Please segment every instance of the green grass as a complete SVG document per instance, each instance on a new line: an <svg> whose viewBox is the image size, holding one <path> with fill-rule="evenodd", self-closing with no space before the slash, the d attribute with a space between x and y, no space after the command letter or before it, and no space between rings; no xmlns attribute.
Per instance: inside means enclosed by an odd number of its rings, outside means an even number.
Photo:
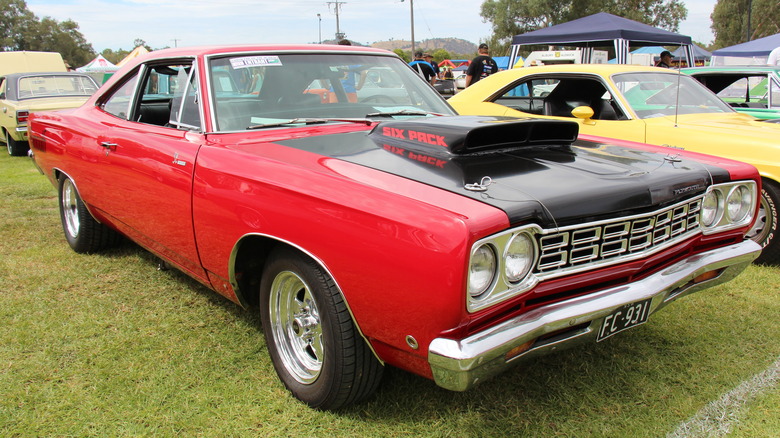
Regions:
<svg viewBox="0 0 780 438"><path fill-rule="evenodd" d="M437 388L433 382L390 368L377 395L366 403L335 413L313 411L292 398L278 381L266 351L256 311L245 311L176 271L157 271L155 257L129 243L100 255L80 255L72 252L62 236L54 189L27 159L1 155L0 165L0 436L393 436L472 437L515 436L544 437L663 436L744 381L770 367L780 356L780 267L752 267L733 282L680 300L652 317L648 323L602 343L566 351L514 369L463 394ZM780 436L780 390L776 385L742 407L733 436Z"/></svg>

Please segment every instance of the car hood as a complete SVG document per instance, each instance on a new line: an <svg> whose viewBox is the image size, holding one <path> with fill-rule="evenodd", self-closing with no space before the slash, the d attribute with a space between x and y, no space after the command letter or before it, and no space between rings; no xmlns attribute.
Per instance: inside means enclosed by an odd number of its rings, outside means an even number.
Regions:
<svg viewBox="0 0 780 438"><path fill-rule="evenodd" d="M673 116L645 119L650 133L653 129L653 125L675 125L679 128L712 134L744 137L745 136L757 139L765 139L768 145L775 145L780 137L780 126L769 125L764 121L745 114L736 113L718 114L708 114L690 114L678 116L676 120Z"/></svg>
<svg viewBox="0 0 780 438"><path fill-rule="evenodd" d="M370 133L355 132L285 140L276 143L340 159L427 184L492 205L505 211L513 225L535 221L546 228L651 211L704 192L713 181L727 180L726 170L676 156L661 154L645 149L574 140L577 135L577 123L546 120L475 116L463 116L380 123Z"/></svg>

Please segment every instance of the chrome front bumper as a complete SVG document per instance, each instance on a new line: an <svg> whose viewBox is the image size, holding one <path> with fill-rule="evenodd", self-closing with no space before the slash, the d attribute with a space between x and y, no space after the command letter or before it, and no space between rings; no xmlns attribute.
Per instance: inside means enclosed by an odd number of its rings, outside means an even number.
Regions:
<svg viewBox="0 0 780 438"><path fill-rule="evenodd" d="M535 309L461 340L437 338L432 341L429 348L428 359L436 383L444 388L461 392L485 380L526 359L543 355L553 351L588 341L594 342L605 317L624 305L651 298L650 315L678 298L729 281L744 270L761 252L760 246L749 239L741 243L691 256L639 281ZM711 271L720 271L716 277L700 282L693 281L698 277ZM528 343L532 343L528 349L516 356L511 351Z"/></svg>

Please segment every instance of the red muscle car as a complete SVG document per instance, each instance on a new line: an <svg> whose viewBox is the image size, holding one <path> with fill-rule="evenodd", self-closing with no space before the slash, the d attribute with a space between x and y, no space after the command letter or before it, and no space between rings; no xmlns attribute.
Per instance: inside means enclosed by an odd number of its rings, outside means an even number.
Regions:
<svg viewBox="0 0 780 438"><path fill-rule="evenodd" d="M79 109L32 114L29 123L32 159L57 188L64 236L75 251L90 253L106 248L124 236L241 306L259 306L267 346L280 379L297 398L318 409L333 409L365 399L377 388L386 364L433 379L442 387L462 391L520 361L566 346L603 340L646 321L651 314L680 297L726 281L744 269L760 252L759 245L743 238L754 219L760 181L754 167L724 159L599 138L578 139L578 124L560 121L455 115L446 102L395 54L367 48L336 46L234 46L158 50L125 66Z"/></svg>

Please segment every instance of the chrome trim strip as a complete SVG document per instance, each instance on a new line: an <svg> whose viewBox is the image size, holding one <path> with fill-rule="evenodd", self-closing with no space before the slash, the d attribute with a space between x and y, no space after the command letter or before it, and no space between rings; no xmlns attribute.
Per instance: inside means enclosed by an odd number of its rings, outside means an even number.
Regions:
<svg viewBox="0 0 780 438"><path fill-rule="evenodd" d="M521 360L543 355L559 348L572 346L585 341L595 341L598 329L604 318L623 305L652 298L651 314L678 298L730 280L745 269L761 252L761 247L750 239L740 243L690 256L660 271L634 283L614 287L580 297L540 307L460 340L445 338L435 338L429 346L428 359L436 383L443 388L458 391L463 391L486 379L503 371ZM518 356L506 360L505 355L513 349L531 341L537 341L529 350ZM707 272L723 269L716 278L696 284L692 283L694 278ZM574 327L578 328L545 341L538 341L541 336Z"/></svg>
<svg viewBox="0 0 780 438"><path fill-rule="evenodd" d="M702 232L702 226L697 222L698 214L703 194L670 206L646 213L550 229L543 230L539 239L539 251L540 257L533 272L541 281L643 258L664 250ZM674 232L667 225L668 230L657 220L659 216L670 214L678 210L684 210L686 219L694 218L692 222L686 221L684 228L681 223L676 223ZM578 239L576 234L599 229L599 235L594 241L598 254L590 253L577 255L579 251L588 247L577 247L577 244L587 243L585 239ZM613 249L611 244L620 243L624 240L627 246L624 252L621 248ZM546 246L545 241L555 238L562 242ZM602 232L601 227L610 228L606 234ZM602 253L600 248L607 244L606 252ZM544 262L552 256L558 256L550 262ZM657 234L666 230L662 235ZM625 234L621 233L621 227Z"/></svg>

